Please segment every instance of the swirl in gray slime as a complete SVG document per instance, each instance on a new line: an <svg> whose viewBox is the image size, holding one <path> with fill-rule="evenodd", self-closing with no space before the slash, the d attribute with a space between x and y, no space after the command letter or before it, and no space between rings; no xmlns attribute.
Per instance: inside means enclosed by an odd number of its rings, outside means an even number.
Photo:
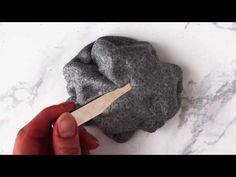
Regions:
<svg viewBox="0 0 236 177"><path fill-rule="evenodd" d="M67 89L71 100L75 101L78 108L106 93L112 91L129 83L131 84L132 90L128 92L119 98L104 112L88 123L93 123L97 126L109 137L118 142L127 142L132 136L136 130L141 129L148 132L153 132L165 124L164 123L175 115L179 109L181 104L182 80L182 71L180 67L174 64L171 64L160 61L154 49L150 43L136 40L124 37L112 36L106 36L98 39L94 42L86 46L68 63L64 67L63 72L67 85Z"/></svg>

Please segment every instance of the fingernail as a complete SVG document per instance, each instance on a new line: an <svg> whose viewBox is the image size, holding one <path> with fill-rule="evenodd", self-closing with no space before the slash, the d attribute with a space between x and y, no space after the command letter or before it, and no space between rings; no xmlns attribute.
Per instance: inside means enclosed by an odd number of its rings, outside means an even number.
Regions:
<svg viewBox="0 0 236 177"><path fill-rule="evenodd" d="M58 121L58 129L60 137L65 138L71 138L75 136L77 129L75 121L74 122L73 118L69 117L60 117Z"/></svg>
<svg viewBox="0 0 236 177"><path fill-rule="evenodd" d="M92 138L97 147L100 145L99 142L93 135L89 134L91 138L91 140Z"/></svg>

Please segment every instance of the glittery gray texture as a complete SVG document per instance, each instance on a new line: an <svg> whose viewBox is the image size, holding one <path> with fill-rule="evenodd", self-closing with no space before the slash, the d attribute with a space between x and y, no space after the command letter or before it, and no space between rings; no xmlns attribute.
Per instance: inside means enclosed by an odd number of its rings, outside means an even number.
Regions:
<svg viewBox="0 0 236 177"><path fill-rule="evenodd" d="M162 126L168 120L176 114L180 107L181 103L182 81L182 71L180 67L174 64L171 64L160 61L154 49L150 43L136 40L124 37L112 36L106 36L98 39L94 42L88 45L81 50L78 55L65 65L63 72L67 85L67 89L70 96L69 100L74 100L78 108L106 93L130 83L133 89L119 98L104 112L95 118L90 120L96 125L109 137L118 142L127 142L132 136L136 130L141 129L148 132L153 132Z"/></svg>

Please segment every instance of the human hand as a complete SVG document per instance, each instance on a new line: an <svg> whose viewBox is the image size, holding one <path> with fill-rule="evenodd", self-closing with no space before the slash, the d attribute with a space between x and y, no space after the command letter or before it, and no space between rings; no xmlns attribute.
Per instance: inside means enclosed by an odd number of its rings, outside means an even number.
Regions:
<svg viewBox="0 0 236 177"><path fill-rule="evenodd" d="M24 127L19 131L16 138L14 147L13 154L30 155L54 154L59 155L72 155L89 154L89 150L97 148L99 146L98 141L95 137L88 133L84 127L78 127L74 118L69 112L73 110L74 106L75 106L73 102L66 102L61 104L48 107L43 110L33 119ZM55 121L54 128L50 127Z"/></svg>

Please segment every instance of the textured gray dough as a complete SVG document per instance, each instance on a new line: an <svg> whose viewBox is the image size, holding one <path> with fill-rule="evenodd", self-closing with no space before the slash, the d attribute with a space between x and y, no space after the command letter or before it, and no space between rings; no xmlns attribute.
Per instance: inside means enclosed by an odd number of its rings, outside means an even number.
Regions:
<svg viewBox="0 0 236 177"><path fill-rule="evenodd" d="M119 98L104 112L91 121L96 125L109 137L118 142L125 142L129 140L136 130L141 129L148 132L153 132L162 126L168 120L176 114L180 107L181 103L182 81L182 71L180 67L174 64L165 63L160 61L154 49L150 43L136 40L124 37L112 36L106 36L100 38L83 48L70 62L66 64L63 70L64 75L67 82L67 89L71 100L75 101L78 108L106 93L130 83L133 89Z"/></svg>

